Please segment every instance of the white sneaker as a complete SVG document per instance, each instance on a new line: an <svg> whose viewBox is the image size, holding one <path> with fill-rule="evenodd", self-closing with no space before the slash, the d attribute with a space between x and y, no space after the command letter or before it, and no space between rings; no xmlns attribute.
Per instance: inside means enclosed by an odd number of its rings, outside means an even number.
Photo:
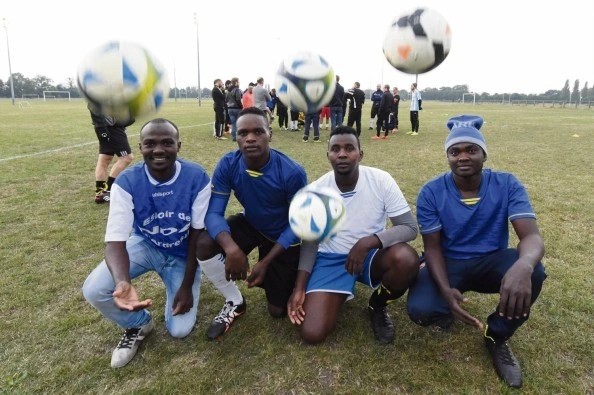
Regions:
<svg viewBox="0 0 594 395"><path fill-rule="evenodd" d="M154 326L152 318L148 322L140 327L126 329L124 334L112 354L111 363L111 368L119 368L124 366L132 360L136 354L139 346L146 336L153 330Z"/></svg>

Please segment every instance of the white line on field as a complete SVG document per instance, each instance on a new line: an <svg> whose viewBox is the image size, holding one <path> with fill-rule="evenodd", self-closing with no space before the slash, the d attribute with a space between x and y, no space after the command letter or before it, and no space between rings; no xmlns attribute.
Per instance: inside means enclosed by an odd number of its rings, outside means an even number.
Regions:
<svg viewBox="0 0 594 395"><path fill-rule="evenodd" d="M49 150L42 151L28 154L20 155L4 158L0 158L0 163L12 160L36 156L40 155L49 154L81 147L86 146L93 144L98 144L98 141L95 141L83 143L65 147ZM183 129L196 127L203 126L212 125L212 121L211 123L193 125L183 126L178 127L179 129ZM130 136L139 136L137 134Z"/></svg>

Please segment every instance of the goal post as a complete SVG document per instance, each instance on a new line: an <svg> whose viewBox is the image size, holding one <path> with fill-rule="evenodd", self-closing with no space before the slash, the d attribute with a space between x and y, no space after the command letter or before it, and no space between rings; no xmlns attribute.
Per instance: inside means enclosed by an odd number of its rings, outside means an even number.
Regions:
<svg viewBox="0 0 594 395"><path fill-rule="evenodd" d="M468 95L472 95L473 97L473 105L477 104L476 103L476 93L472 92L474 93L463 93L462 102L463 103L465 103L465 96Z"/></svg>
<svg viewBox="0 0 594 395"><path fill-rule="evenodd" d="M71 100L71 96L69 91L43 91L43 100L45 101L48 99L57 99L59 98L66 99L69 101Z"/></svg>

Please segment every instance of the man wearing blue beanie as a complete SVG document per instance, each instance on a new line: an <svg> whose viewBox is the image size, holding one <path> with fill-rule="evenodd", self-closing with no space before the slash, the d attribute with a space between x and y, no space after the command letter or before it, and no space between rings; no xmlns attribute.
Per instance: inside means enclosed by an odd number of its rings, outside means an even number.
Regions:
<svg viewBox="0 0 594 395"><path fill-rule="evenodd" d="M522 384L522 369L506 341L528 319L531 307L540 293L546 274L541 261L544 254L544 244L537 227L535 215L524 187L512 174L482 168L488 156L486 141L480 130L484 119L474 115L461 115L449 119L446 125L450 131L445 142L446 155L451 170L427 182L420 190L417 201L417 218L424 245L424 265L421 269L416 282L409 290L407 306L409 315L415 323L425 326L433 324L448 329L454 318L482 330L483 323L464 309L461 304L468 300L462 295L468 291L500 294L498 306L487 319L484 340L498 374L509 386L519 388ZM508 219L520 241L516 248L509 248Z"/></svg>

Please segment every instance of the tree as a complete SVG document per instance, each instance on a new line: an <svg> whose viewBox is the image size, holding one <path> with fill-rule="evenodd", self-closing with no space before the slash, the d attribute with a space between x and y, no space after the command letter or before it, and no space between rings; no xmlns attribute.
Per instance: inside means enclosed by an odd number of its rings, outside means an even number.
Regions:
<svg viewBox="0 0 594 395"><path fill-rule="evenodd" d="M36 75L32 80L32 82L34 86L34 92L28 92L31 93L36 93L40 95L42 95L43 91L53 90L57 90L56 89L53 85L53 81L47 77L42 75Z"/></svg>
<svg viewBox="0 0 594 395"><path fill-rule="evenodd" d="M586 81L581 91L581 99L584 100L590 100L589 93L590 93L588 87L588 82Z"/></svg>
<svg viewBox="0 0 594 395"><path fill-rule="evenodd" d="M569 80L566 80L565 84L561 91L560 99L569 101L570 99Z"/></svg>
<svg viewBox="0 0 594 395"><path fill-rule="evenodd" d="M574 83L574 85L571 96L575 100L576 106L581 102L579 87L579 79L576 79Z"/></svg>

